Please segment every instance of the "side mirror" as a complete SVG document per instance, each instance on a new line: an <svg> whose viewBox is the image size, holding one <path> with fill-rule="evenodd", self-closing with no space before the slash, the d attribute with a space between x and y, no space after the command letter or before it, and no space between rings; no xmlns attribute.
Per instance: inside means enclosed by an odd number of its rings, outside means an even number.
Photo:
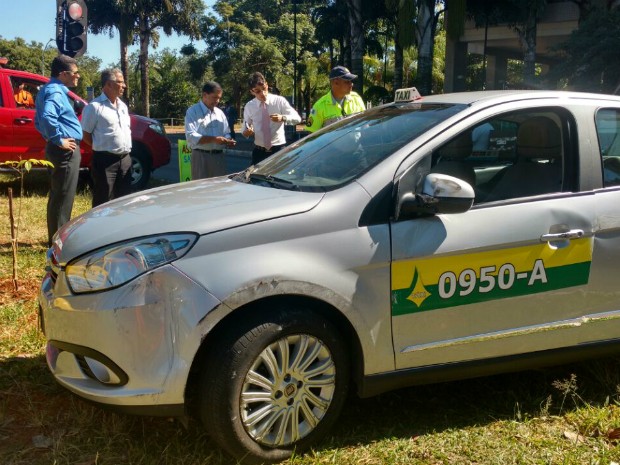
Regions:
<svg viewBox="0 0 620 465"><path fill-rule="evenodd" d="M74 100L74 109L77 115L81 115L83 108L84 110L85 104L83 101L79 100Z"/></svg>
<svg viewBox="0 0 620 465"><path fill-rule="evenodd" d="M444 174L434 173L429 173L424 180L422 193L418 194L410 192L404 193L399 200L399 218L415 216L422 214L436 214L441 213L446 214L463 213L470 209L473 204L475 196L473 187L468 183L458 178Z"/></svg>

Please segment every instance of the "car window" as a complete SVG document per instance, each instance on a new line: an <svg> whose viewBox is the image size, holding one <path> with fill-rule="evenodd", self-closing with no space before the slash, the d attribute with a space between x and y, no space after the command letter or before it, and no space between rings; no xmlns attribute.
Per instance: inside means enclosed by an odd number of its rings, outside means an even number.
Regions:
<svg viewBox="0 0 620 465"><path fill-rule="evenodd" d="M24 78L12 76L10 79L13 91L13 97L18 108L23 108L34 109L35 105L36 96L40 87L44 83Z"/></svg>
<svg viewBox="0 0 620 465"><path fill-rule="evenodd" d="M253 178L258 184L274 186L276 181L278 187L307 191L326 191L334 189L356 178L429 129L464 109L465 105L404 103L378 107L340 121L275 154L257 167L237 179L252 182Z"/></svg>
<svg viewBox="0 0 620 465"><path fill-rule="evenodd" d="M595 122L599 144L600 156L602 157L603 177L603 183L604 187L608 187L620 185L620 110L614 109L601 109L596 113Z"/></svg>
<svg viewBox="0 0 620 465"><path fill-rule="evenodd" d="M433 151L431 165L431 172L447 174L463 179L473 186L476 194L475 203L479 203L511 199L562 191L567 186L564 177L567 151L564 134L568 118L560 113L549 109L541 109L535 111L507 113L476 124Z"/></svg>

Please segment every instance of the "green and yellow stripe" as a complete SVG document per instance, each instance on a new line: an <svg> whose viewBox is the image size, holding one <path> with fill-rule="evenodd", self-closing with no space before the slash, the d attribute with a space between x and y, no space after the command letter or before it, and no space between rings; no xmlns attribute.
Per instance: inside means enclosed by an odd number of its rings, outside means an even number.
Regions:
<svg viewBox="0 0 620 465"><path fill-rule="evenodd" d="M392 264L392 314L395 316L430 310L544 292L581 285L588 283L593 243L592 238L583 238L570 241L568 246L560 248L553 247L546 243L529 246L485 252L400 261ZM514 270L514 280L509 288L502 289L498 284L498 274L500 267L506 264ZM494 265L495 271L486 273L496 281L493 289L487 292L480 292L480 286L485 284L480 282L480 269ZM452 272L456 277L456 284L444 279L444 291L451 283L455 290L449 297L441 297L439 290L440 277L447 272ZM476 274L475 284L471 289L468 283L464 288L459 282L459 277L465 270L470 270L468 275ZM509 282L510 275L499 277L504 282ZM466 293L468 289L473 290L466 295L462 295L462 290ZM532 277L533 269L537 270Z"/></svg>

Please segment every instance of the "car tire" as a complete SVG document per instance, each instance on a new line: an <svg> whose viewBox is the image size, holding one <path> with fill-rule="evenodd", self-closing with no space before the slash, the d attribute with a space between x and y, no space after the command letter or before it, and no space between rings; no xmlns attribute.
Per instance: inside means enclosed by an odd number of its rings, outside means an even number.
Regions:
<svg viewBox="0 0 620 465"><path fill-rule="evenodd" d="M133 191L143 190L147 185L149 181L151 172L151 160L149 154L139 149L133 149L130 155L132 160L132 181L131 186Z"/></svg>
<svg viewBox="0 0 620 465"><path fill-rule="evenodd" d="M225 450L240 462L246 464L278 462L289 458L294 451L301 452L316 442L329 431L339 415L347 395L349 379L349 356L343 338L334 326L307 307L283 306L277 309L259 309L260 318L238 320L216 341L206 358L206 369L202 374L200 412L202 421L211 437Z"/></svg>

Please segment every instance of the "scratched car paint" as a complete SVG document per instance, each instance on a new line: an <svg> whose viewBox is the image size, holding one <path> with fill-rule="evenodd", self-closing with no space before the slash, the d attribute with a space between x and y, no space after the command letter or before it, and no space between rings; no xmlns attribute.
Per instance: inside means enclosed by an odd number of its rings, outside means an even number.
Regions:
<svg viewBox="0 0 620 465"><path fill-rule="evenodd" d="M299 141L260 164L235 175L162 187L107 203L79 217L59 231L48 254L48 268L40 291L41 321L48 341L47 362L58 383L85 399L132 413L181 416L195 414L218 444L237 459L247 463L278 462L315 444L334 427L348 390L364 397L411 384L461 378L572 360L616 350L620 331L620 294L615 279L620 261L620 144L616 144L620 119L620 97L543 91L504 91L419 97L411 90L398 94L406 98L345 119Z"/></svg>

